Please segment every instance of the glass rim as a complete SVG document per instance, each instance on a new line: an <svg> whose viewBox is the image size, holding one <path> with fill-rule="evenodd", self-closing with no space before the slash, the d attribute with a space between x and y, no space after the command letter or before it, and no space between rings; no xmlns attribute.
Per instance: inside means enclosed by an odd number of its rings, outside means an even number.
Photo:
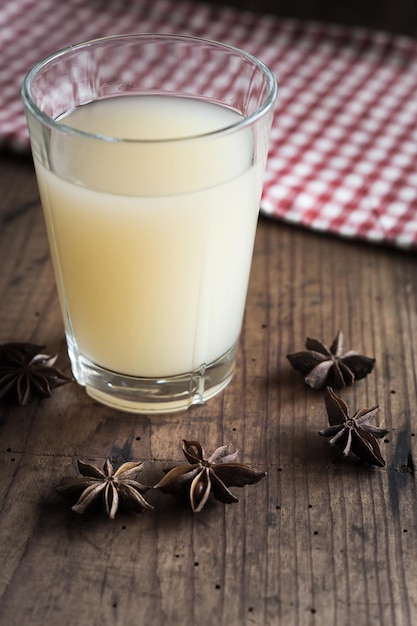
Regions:
<svg viewBox="0 0 417 626"><path fill-rule="evenodd" d="M266 64L255 56L233 45L202 37L167 33L129 33L117 35L111 35L84 41L73 45L69 45L56 51L41 59L28 71L23 80L21 90L21 94L25 108L44 125L52 129L75 136L98 140L111 143L163 143L183 141L232 133L246 127L251 126L271 110L275 102L278 88L276 79L273 73ZM183 41L208 44L217 48L231 51L248 60L260 70L266 78L268 91L262 102L253 113L234 123L212 131L183 136L154 139L126 138L110 136L75 129L48 115L36 104L31 94L31 86L33 81L42 69L46 67L54 60L67 56L84 48L95 46L108 42L120 42L127 39L136 40L145 39ZM182 94L186 97L192 98L192 95ZM175 92L171 96L176 97Z"/></svg>

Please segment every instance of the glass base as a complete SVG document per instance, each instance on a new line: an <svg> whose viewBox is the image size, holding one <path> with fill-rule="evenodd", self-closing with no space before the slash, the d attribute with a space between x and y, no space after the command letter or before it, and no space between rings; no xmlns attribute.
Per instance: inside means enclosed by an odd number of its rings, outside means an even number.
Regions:
<svg viewBox="0 0 417 626"><path fill-rule="evenodd" d="M224 389L231 380L234 374L237 350L237 343L227 352L215 361L207 365L203 365L197 370L186 374L168 377L154 378L129 376L113 372L95 364L73 350L68 340L68 349L74 376L78 383L86 387L87 394L101 403L116 409L134 413L147 414L158 414L179 412L188 409L191 405L203 403L216 395Z"/></svg>

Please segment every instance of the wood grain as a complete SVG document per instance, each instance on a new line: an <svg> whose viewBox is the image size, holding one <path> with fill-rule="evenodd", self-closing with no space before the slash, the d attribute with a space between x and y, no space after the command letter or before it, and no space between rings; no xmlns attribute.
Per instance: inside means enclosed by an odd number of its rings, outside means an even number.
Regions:
<svg viewBox="0 0 417 626"><path fill-rule="evenodd" d="M0 407L0 622L8 626L58 624L64 626L119 625L246 626L362 625L403 626L417 622L417 508L414 469L417 432L416 411L417 261L414 254L328 237L260 218L236 377L224 393L207 404L176 416L140 417L115 411L93 402L76 383L55 390L52 398L18 408ZM100 516L87 517L74 515L54 492L63 477L76 475L76 458L102 464L107 456L115 462L134 458L146 461L141 480L153 485L171 464L182 461L181 438L200 438L208 451L225 442L238 449L243 462L268 472L267 478L254 486L234 490L240 501L228 507L214 501L198 516L170 497L152 491L148 496L156 510L140 515L119 514L113 523ZM30 162L3 156L0 160L1 215L0 228L0 342L16 340L39 342L60 353L59 366L70 372L34 173ZM391 431L381 445L388 468L381 470L364 466L354 460L335 462L328 441L316 435L327 423L322 394L306 388L300 376L290 368L285 354L302 348L307 335L331 342L339 328L344 332L348 346L376 358L375 372L341 394L353 411L362 406L380 405L378 423Z"/></svg>

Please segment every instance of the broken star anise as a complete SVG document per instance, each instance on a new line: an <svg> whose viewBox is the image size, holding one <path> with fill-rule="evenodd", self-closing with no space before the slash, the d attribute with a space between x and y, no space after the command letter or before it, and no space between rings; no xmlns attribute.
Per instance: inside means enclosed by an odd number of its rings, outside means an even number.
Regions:
<svg viewBox="0 0 417 626"><path fill-rule="evenodd" d="M35 395L42 398L50 397L52 389L73 380L65 375L54 366L59 355L50 356L40 353L45 347L27 343L9 343L0 345L0 398L21 405L27 405Z"/></svg>
<svg viewBox="0 0 417 626"><path fill-rule="evenodd" d="M329 427L319 431L320 435L330 438L330 444L339 447L345 457L351 452L368 464L384 467L385 463L380 451L377 439L385 436L389 431L375 426L370 423L374 418L378 407L364 408L356 412L353 417L349 417L347 404L328 387L325 393L325 399L328 416Z"/></svg>
<svg viewBox="0 0 417 626"><path fill-rule="evenodd" d="M287 355L292 366L304 376L305 383L314 389L319 390L323 389L327 386L338 388L351 385L355 381L366 377L374 367L375 359L359 354L353 350L345 352L343 332L339 331L329 349L317 339L307 338L305 346L307 350Z"/></svg>
<svg viewBox="0 0 417 626"><path fill-rule="evenodd" d="M57 492L64 498L70 501L72 510L77 513L82 514L101 506L109 518L114 519L118 509L133 510L140 512L145 509L154 509L145 499L142 494L151 488L145 486L135 480L136 476L142 470L143 462L125 462L115 471L109 459L107 459L102 470L96 466L78 460L78 468L83 477L71 480L58 487Z"/></svg>
<svg viewBox="0 0 417 626"><path fill-rule="evenodd" d="M198 441L191 441L183 440L182 449L189 464L177 466L167 471L166 475L154 487L172 495L189 498L193 512L201 512L208 499L211 492L217 500L226 503L231 503L239 501L229 490L230 486L242 487L247 484L254 484L261 480L267 473L256 471L245 465L236 462L238 451L229 455L229 448L225 445L217 448L208 458L203 447Z"/></svg>

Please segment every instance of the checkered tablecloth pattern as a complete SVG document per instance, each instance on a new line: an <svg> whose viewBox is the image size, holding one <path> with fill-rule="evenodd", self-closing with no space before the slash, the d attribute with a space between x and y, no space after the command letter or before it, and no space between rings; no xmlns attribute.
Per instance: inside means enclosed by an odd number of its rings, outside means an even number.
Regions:
<svg viewBox="0 0 417 626"><path fill-rule="evenodd" d="M229 8L168 0L4 0L0 7L0 87L2 98L0 113L0 148L24 153L30 150L20 90L22 79L31 66L46 55L69 44L106 35L133 32L166 32L203 36L233 44L258 56L275 72L280 87L271 136L271 145L262 204L263 214L325 232L417 250L417 42L407 38L361 29L290 20L268 15L258 15Z"/></svg>

